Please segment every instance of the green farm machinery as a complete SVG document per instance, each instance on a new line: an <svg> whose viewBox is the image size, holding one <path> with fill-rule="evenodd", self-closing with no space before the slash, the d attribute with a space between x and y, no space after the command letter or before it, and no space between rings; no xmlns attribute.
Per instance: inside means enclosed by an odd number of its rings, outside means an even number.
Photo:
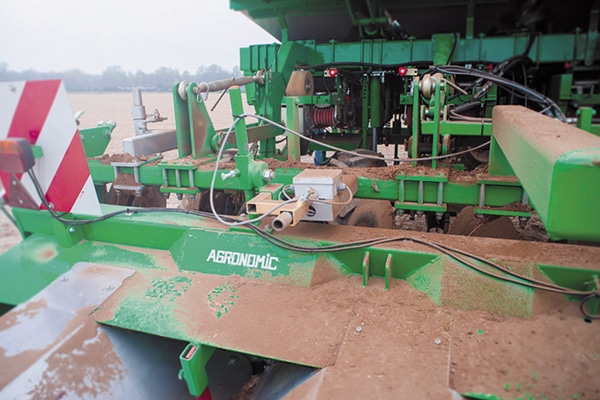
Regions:
<svg viewBox="0 0 600 400"><path fill-rule="evenodd" d="M172 90L176 130L151 130L147 126L164 118L146 114L139 89L133 90L135 135L124 140L124 154L105 154L114 123L78 130L60 81L0 83L0 167L7 213L24 240L0 256L0 399L63 398L339 399L348 397L382 399L587 399L600 398L600 346L598 325L600 301L600 139L600 44L598 38L599 2L476 0L397 1L231 0L230 8L244 13L280 41L240 49L241 77L215 82L178 82ZM215 129L205 100L208 92L228 91L233 116L229 129ZM536 223L543 227L546 241L512 240L500 234L501 221L514 229ZM398 230L397 221L408 218L424 222L422 230ZM245 111L243 94L254 112Z"/></svg>

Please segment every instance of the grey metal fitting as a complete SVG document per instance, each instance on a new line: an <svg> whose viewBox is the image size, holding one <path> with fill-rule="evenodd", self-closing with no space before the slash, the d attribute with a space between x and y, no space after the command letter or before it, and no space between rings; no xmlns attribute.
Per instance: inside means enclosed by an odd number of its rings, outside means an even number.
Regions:
<svg viewBox="0 0 600 400"><path fill-rule="evenodd" d="M234 170L230 170L229 172L225 173L221 173L221 179L224 181L230 178L234 178L236 175L236 171Z"/></svg>
<svg viewBox="0 0 600 400"><path fill-rule="evenodd" d="M265 182L269 182L275 178L275 172L269 169L265 169L262 174L262 178Z"/></svg>

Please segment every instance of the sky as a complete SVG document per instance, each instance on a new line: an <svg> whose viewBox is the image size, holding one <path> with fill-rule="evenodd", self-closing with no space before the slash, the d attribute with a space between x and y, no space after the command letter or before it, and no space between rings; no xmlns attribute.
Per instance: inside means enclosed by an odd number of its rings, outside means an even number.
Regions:
<svg viewBox="0 0 600 400"><path fill-rule="evenodd" d="M117 65L130 72L140 70L149 73L163 66L194 73L200 65L216 64L228 69L239 64L239 48L253 44L272 43L277 41L241 13L229 10L229 2L225 0L169 0L165 2L133 0L0 0L0 64L7 63L10 70L19 71L30 69L42 72L57 72L76 69L89 73L100 73L109 66Z"/></svg>

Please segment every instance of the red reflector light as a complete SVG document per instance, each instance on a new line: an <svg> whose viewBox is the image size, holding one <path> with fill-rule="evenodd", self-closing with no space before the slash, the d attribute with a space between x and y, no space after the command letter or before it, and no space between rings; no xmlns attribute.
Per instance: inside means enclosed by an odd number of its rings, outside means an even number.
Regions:
<svg viewBox="0 0 600 400"><path fill-rule="evenodd" d="M401 77L404 77L408 72L408 68L404 66L400 66L399 68L398 66L398 72Z"/></svg>
<svg viewBox="0 0 600 400"><path fill-rule="evenodd" d="M330 68L327 70L327 74L330 76L328 77L336 77L338 75L338 71L337 68Z"/></svg>
<svg viewBox="0 0 600 400"><path fill-rule="evenodd" d="M35 163L30 143L27 140L19 138L14 138L10 139L0 140L0 170L1 170L11 173L24 173L31 168L32 168Z"/></svg>

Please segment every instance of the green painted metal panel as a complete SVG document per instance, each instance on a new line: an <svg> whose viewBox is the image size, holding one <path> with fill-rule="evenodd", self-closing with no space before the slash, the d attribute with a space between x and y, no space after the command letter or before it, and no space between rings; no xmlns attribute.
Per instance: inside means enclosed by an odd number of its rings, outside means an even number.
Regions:
<svg viewBox="0 0 600 400"><path fill-rule="evenodd" d="M111 139L111 134L117 124L99 124L96 127L83 129L79 129L79 133L82 141L86 157L95 157L102 156Z"/></svg>
<svg viewBox="0 0 600 400"><path fill-rule="evenodd" d="M522 107L508 106L495 107L493 126L494 136L501 150L520 181L541 218L549 234L553 239L600 240L600 200L600 138Z"/></svg>
<svg viewBox="0 0 600 400"><path fill-rule="evenodd" d="M315 254L296 253L274 246L267 242L258 239L254 233L218 231L202 229L189 229L180 239L171 246L170 251L177 265L182 269L193 271L227 276L232 275L269 280L286 277L297 286L309 286L311 279L312 269L317 257Z"/></svg>

